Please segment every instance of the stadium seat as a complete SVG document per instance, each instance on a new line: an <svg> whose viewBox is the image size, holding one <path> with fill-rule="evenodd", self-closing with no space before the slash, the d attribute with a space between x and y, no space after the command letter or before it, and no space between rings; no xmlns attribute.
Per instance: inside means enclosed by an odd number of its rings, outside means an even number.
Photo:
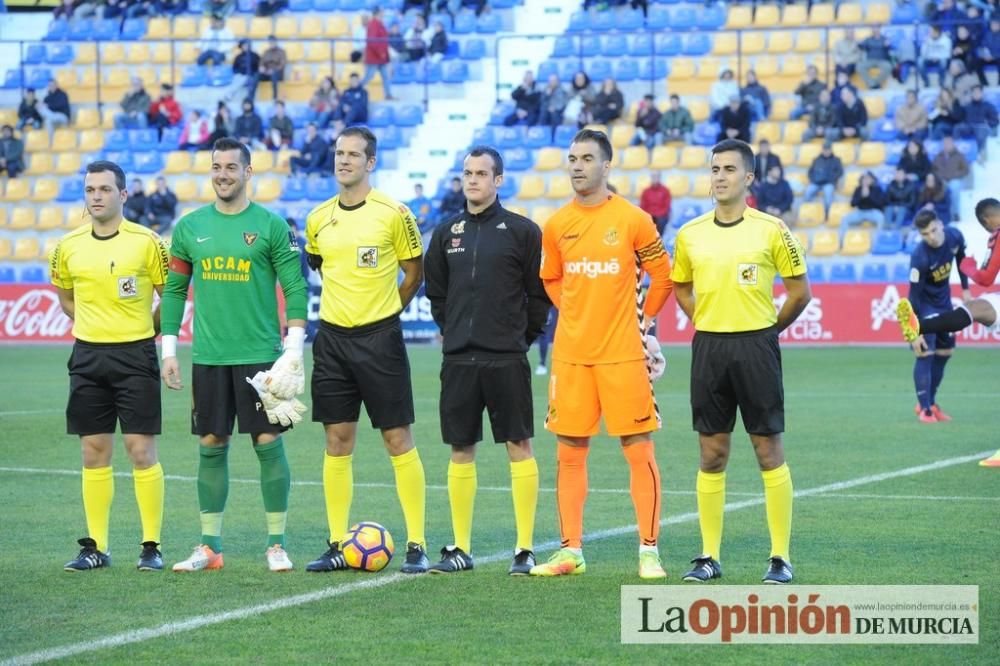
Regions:
<svg viewBox="0 0 1000 666"><path fill-rule="evenodd" d="M744 55L757 55L765 52L767 47L767 38L765 33L760 31L748 31L740 33L740 38L739 47ZM716 39L716 49L720 43L732 41L727 39ZM748 65L751 63L743 63Z"/></svg>
<svg viewBox="0 0 1000 666"><path fill-rule="evenodd" d="M507 176L498 189L498 197L502 200L506 200L514 198L516 196L518 189L517 179L512 176Z"/></svg>
<svg viewBox="0 0 1000 666"><path fill-rule="evenodd" d="M81 171L82 166L80 153L74 152L57 153L55 166L52 172L56 175L65 176L75 175Z"/></svg>
<svg viewBox="0 0 1000 666"><path fill-rule="evenodd" d="M484 39L473 38L462 41L460 49L460 57L464 60L478 61L487 57L487 47ZM539 77L540 81L543 78Z"/></svg>
<svg viewBox="0 0 1000 666"><path fill-rule="evenodd" d="M211 173L211 153L208 151L199 151L194 153L190 170L190 173L198 175L205 175Z"/></svg>
<svg viewBox="0 0 1000 666"><path fill-rule="evenodd" d="M45 203L54 200L59 192L59 181L54 178L38 178L35 182L30 199L34 203Z"/></svg>
<svg viewBox="0 0 1000 666"><path fill-rule="evenodd" d="M864 22L869 24L878 25L886 25L893 19L891 5L888 3L868 3L865 10ZM893 3L897 7L901 6L897 3Z"/></svg>
<svg viewBox="0 0 1000 666"><path fill-rule="evenodd" d="M759 142L766 139L772 144L780 143L782 140L782 124L775 121L761 121L756 124L755 137L756 141Z"/></svg>
<svg viewBox="0 0 1000 666"><path fill-rule="evenodd" d="M808 254L810 245L810 237L808 233L804 231L796 231L792 233L798 241L807 255Z"/></svg>
<svg viewBox="0 0 1000 666"><path fill-rule="evenodd" d="M269 203L277 200L281 193L281 181L276 178L262 178L260 179L254 179L255 184L254 189L253 199L258 202Z"/></svg>
<svg viewBox="0 0 1000 666"><path fill-rule="evenodd" d="M549 126L541 125L536 125L528 128L525 133L524 142L525 147L530 148L544 148L551 145L552 131ZM504 117L513 112L513 106L502 108Z"/></svg>
<svg viewBox="0 0 1000 666"><path fill-rule="evenodd" d="M40 209L37 223L35 229L38 231L50 231L64 227L65 217L63 206L56 206L45 206Z"/></svg>
<svg viewBox="0 0 1000 666"><path fill-rule="evenodd" d="M52 70L48 68L35 68L27 73L26 86L38 90L44 89L53 77Z"/></svg>
<svg viewBox="0 0 1000 666"><path fill-rule="evenodd" d="M571 184L568 178L560 174L551 178L549 182L544 197L550 199L554 199L564 201L570 199L573 195Z"/></svg>
<svg viewBox="0 0 1000 666"><path fill-rule="evenodd" d="M374 128L382 128L394 124L395 120L395 116L393 107L388 105L373 105L370 109L368 120L369 127Z"/></svg>
<svg viewBox="0 0 1000 666"><path fill-rule="evenodd" d="M516 197L521 200L528 200L537 199L543 196L545 191L545 184L544 180L541 176L533 175L528 175L520 178L520 186Z"/></svg>
<svg viewBox="0 0 1000 666"><path fill-rule="evenodd" d="M845 168L849 167L855 164L857 152L857 144L852 142L842 141L834 142L833 149L833 154L840 158Z"/></svg>
<svg viewBox="0 0 1000 666"><path fill-rule="evenodd" d="M728 15L725 22L725 29L730 30L743 29L751 26L753 22L753 7L748 5L743 5L733 4L728 6Z"/></svg>
<svg viewBox="0 0 1000 666"><path fill-rule="evenodd" d="M628 198L633 194L632 179L627 175L621 174L623 175L611 176L609 179L609 184L614 187L619 195Z"/></svg>
<svg viewBox="0 0 1000 666"><path fill-rule="evenodd" d="M799 208L797 222L796 226L806 228L819 226L823 224L824 220L824 213L823 204L819 202L803 202Z"/></svg>
<svg viewBox="0 0 1000 666"><path fill-rule="evenodd" d="M635 135L635 128L634 124L619 123L611 127L611 132L610 139L614 149L624 149L629 147Z"/></svg>
<svg viewBox="0 0 1000 666"><path fill-rule="evenodd" d="M93 38L95 30L94 22L89 19L77 19L69 23L66 39L76 42L89 40Z"/></svg>
<svg viewBox="0 0 1000 666"><path fill-rule="evenodd" d="M13 267L6 265L0 265L0 284L12 284L18 281ZM10 254L11 251L9 239L0 239L0 259L7 258Z"/></svg>
<svg viewBox="0 0 1000 666"><path fill-rule="evenodd" d="M654 50L656 55L663 56L675 56L680 55L682 49L683 43L679 35L671 33L657 34L653 39ZM643 55L648 55L648 53L644 53Z"/></svg>
<svg viewBox="0 0 1000 666"><path fill-rule="evenodd" d="M60 181L59 191L55 200L62 203L78 202L83 200L84 194L84 187L82 178L65 178Z"/></svg>
<svg viewBox="0 0 1000 666"><path fill-rule="evenodd" d="M711 195L711 177L708 175L697 175L693 180L691 196L701 199L708 199Z"/></svg>
<svg viewBox="0 0 1000 666"><path fill-rule="evenodd" d="M100 19L93 22L93 32L89 35L89 39L95 40L99 42L107 42L119 39L120 21L115 19Z"/></svg>
<svg viewBox="0 0 1000 666"><path fill-rule="evenodd" d="M255 175L263 175L268 173L274 168L274 160L276 153L270 150L253 150L251 154L251 162Z"/></svg>
<svg viewBox="0 0 1000 666"><path fill-rule="evenodd" d="M476 18L473 12L461 11L455 16L451 34L460 35L470 34L476 31Z"/></svg>
<svg viewBox="0 0 1000 666"><path fill-rule="evenodd" d="M688 195L690 191L690 180L687 175L677 174L669 174L665 180L665 185L671 194L672 198L680 198Z"/></svg>
<svg viewBox="0 0 1000 666"><path fill-rule="evenodd" d="M43 38L45 41L61 41L67 39L69 35L69 22L65 19L55 19L49 22L46 33Z"/></svg>
<svg viewBox="0 0 1000 666"><path fill-rule="evenodd" d="M799 147L796 165L803 168L808 169L816 158L820 153L822 149L822 144L814 142L803 144Z"/></svg>
<svg viewBox="0 0 1000 666"><path fill-rule="evenodd" d="M779 55L786 55L792 51L794 44L794 33L790 31L777 31L770 34L768 40L767 52L771 54Z"/></svg>
<svg viewBox="0 0 1000 666"><path fill-rule="evenodd" d="M850 199L859 183L862 171L852 169L846 171L844 176L841 180L839 188L840 193Z"/></svg>
<svg viewBox="0 0 1000 666"><path fill-rule="evenodd" d="M40 65L47 62L47 52L45 44L29 44L26 48L24 55L21 61L21 65Z"/></svg>
<svg viewBox="0 0 1000 666"><path fill-rule="evenodd" d="M180 178L173 180L172 187L179 201L186 202L193 201L197 196L198 188L198 184L196 180L191 178ZM286 181L285 185L287 189L289 181Z"/></svg>
<svg viewBox="0 0 1000 666"><path fill-rule="evenodd" d="M533 157L530 151L524 148L516 148L507 151L504 158L505 168L511 171L525 171L533 168Z"/></svg>
<svg viewBox="0 0 1000 666"><path fill-rule="evenodd" d="M902 251L903 247L902 238L900 232L896 230L886 230L877 233L873 242L871 252L874 255L893 255Z"/></svg>
<svg viewBox="0 0 1000 666"><path fill-rule="evenodd" d="M889 267L884 263L879 262L875 263L865 263L862 267L860 277L860 282L865 283L885 283L889 282Z"/></svg>
<svg viewBox="0 0 1000 666"><path fill-rule="evenodd" d="M421 124L423 120L423 112L421 106L413 104L414 105L405 105L397 107L395 120L397 125L404 127L415 127Z"/></svg>
<svg viewBox="0 0 1000 666"><path fill-rule="evenodd" d="M853 210L852 207L848 201L834 201L830 208L829 218L827 224L832 227L839 228L842 217Z"/></svg>
<svg viewBox="0 0 1000 666"><path fill-rule="evenodd" d="M797 32L794 49L795 53L812 54L823 50L824 36L822 32L818 30L803 30Z"/></svg>
<svg viewBox="0 0 1000 666"><path fill-rule="evenodd" d="M815 232L812 237L812 242L811 255L818 257L835 255L838 251L840 246L838 232L824 229Z"/></svg>
<svg viewBox="0 0 1000 666"><path fill-rule="evenodd" d="M677 149L672 145L662 145L654 147L651 153L649 168L655 170L665 170L674 168L677 163Z"/></svg>
<svg viewBox="0 0 1000 666"><path fill-rule="evenodd" d="M554 207L546 205L536 205L531 210L530 219L531 219L542 228L546 223L555 213L557 209Z"/></svg>
<svg viewBox="0 0 1000 666"><path fill-rule="evenodd" d="M865 256L870 254L872 248L871 235L868 229L849 229L845 235L841 254L845 256Z"/></svg>
<svg viewBox="0 0 1000 666"><path fill-rule="evenodd" d="M635 170L647 168L649 161L649 150L643 145L625 148L622 160L621 168L625 170Z"/></svg>
<svg viewBox="0 0 1000 666"><path fill-rule="evenodd" d="M67 44L51 44L47 47L46 56L46 63L52 65L65 65L74 61L75 54L72 46Z"/></svg>
<svg viewBox="0 0 1000 666"><path fill-rule="evenodd" d="M855 262L838 262L830 265L829 270L828 282L835 284L845 284L857 282L857 270Z"/></svg>
<svg viewBox="0 0 1000 666"><path fill-rule="evenodd" d="M826 268L824 264L817 262L808 263L807 273L810 283L815 284L819 284L827 282L826 273Z"/></svg>
<svg viewBox="0 0 1000 666"><path fill-rule="evenodd" d="M30 185L27 179L20 178L18 179L8 179L3 194L2 201L6 203L20 203L28 199L30 192Z"/></svg>
<svg viewBox="0 0 1000 666"><path fill-rule="evenodd" d="M886 163L886 152L884 143L867 141L860 144L856 164L859 166L873 167L882 165Z"/></svg>
<svg viewBox="0 0 1000 666"><path fill-rule="evenodd" d="M682 148L679 163L679 168L691 170L696 170L705 168L707 164L706 150L702 147L698 146L686 146Z"/></svg>
<svg viewBox="0 0 1000 666"><path fill-rule="evenodd" d="M853 25L862 23L863 15L863 8L860 3L848 2L839 5L837 10L836 23L840 25Z"/></svg>
<svg viewBox="0 0 1000 666"><path fill-rule="evenodd" d="M137 152L133 154L133 169L135 173L146 175L157 174L162 170L164 166L160 151L147 151L145 152Z"/></svg>
<svg viewBox="0 0 1000 666"><path fill-rule="evenodd" d="M73 125L76 129L83 130L100 128L101 120L99 112L96 108L81 108L77 110Z"/></svg>
<svg viewBox="0 0 1000 666"><path fill-rule="evenodd" d="M54 165L54 158L50 152L32 154L28 156L27 168L24 175L32 176L49 174L53 171Z"/></svg>
<svg viewBox="0 0 1000 666"><path fill-rule="evenodd" d="M36 223L36 208L22 205L14 208L12 212L10 224L8 228L13 231L32 229Z"/></svg>
<svg viewBox="0 0 1000 666"><path fill-rule="evenodd" d="M37 261L41 252L41 245L39 239L35 234L18 236L15 241L11 259L15 261Z"/></svg>
<svg viewBox="0 0 1000 666"><path fill-rule="evenodd" d="M524 126L513 126L511 127L498 128L496 133L497 143L497 147L503 149L509 149L523 146Z"/></svg>
<svg viewBox="0 0 1000 666"><path fill-rule="evenodd" d="M550 171L558 169L563 166L563 155L560 149L552 147L543 147L537 151L536 160L534 167L536 171Z"/></svg>
<svg viewBox="0 0 1000 666"><path fill-rule="evenodd" d="M133 151L153 151L158 149L159 138L155 129L141 129L139 130L133 130L129 131L129 149Z"/></svg>
<svg viewBox="0 0 1000 666"><path fill-rule="evenodd" d="M495 34L501 30L502 26L501 17L495 13L484 13L477 18L476 32L480 34Z"/></svg>
<svg viewBox="0 0 1000 666"><path fill-rule="evenodd" d="M762 5L757 5L753 20L754 27L767 28L774 27L780 25L781 21L779 5ZM732 8L729 15L732 16Z"/></svg>

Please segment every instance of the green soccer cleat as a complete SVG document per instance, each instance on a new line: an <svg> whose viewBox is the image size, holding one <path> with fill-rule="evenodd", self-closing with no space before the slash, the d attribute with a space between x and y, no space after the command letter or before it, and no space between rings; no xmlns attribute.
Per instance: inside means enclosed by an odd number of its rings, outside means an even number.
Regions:
<svg viewBox="0 0 1000 666"><path fill-rule="evenodd" d="M897 306L896 313L904 340L911 344L916 341L920 334L919 321L908 298L901 298Z"/></svg>
<svg viewBox="0 0 1000 666"><path fill-rule="evenodd" d="M642 551L639 555L639 577L646 580L666 578L668 576L662 566L659 554L653 551Z"/></svg>
<svg viewBox="0 0 1000 666"><path fill-rule="evenodd" d="M563 548L553 554L546 563L535 566L530 569L530 575L547 577L565 575L579 575L586 572L586 564L582 554L577 554L567 548Z"/></svg>

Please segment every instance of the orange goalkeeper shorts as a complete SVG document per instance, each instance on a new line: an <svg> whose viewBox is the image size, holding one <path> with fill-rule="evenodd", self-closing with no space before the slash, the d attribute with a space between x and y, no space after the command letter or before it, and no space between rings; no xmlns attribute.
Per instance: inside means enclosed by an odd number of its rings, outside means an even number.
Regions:
<svg viewBox="0 0 1000 666"><path fill-rule="evenodd" d="M598 434L602 414L607 434L614 436L625 436L655 431L662 425L644 360L598 365L582 365L553 360L549 384L549 403L545 426L550 432L569 437L588 437Z"/></svg>

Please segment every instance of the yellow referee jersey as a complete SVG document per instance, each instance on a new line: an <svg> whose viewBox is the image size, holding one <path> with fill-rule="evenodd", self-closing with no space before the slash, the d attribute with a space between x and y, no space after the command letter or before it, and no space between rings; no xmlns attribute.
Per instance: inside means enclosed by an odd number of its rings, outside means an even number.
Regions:
<svg viewBox="0 0 1000 666"><path fill-rule="evenodd" d="M72 334L79 340L96 343L110 343L129 342L154 337L152 313L154 286L165 284L168 267L168 252L165 245L156 233L140 225L123 220L117 232L108 238L94 236L92 225L87 224L63 236L50 256L51 283L57 287L74 291L75 313Z"/></svg>
<svg viewBox="0 0 1000 666"><path fill-rule="evenodd" d="M348 207L341 206L338 196L319 205L308 215L306 225L306 252L322 257L322 291L320 309L321 320L343 327L357 327L384 319L400 312L402 308L398 290L399 261L418 258L422 255L422 242L415 217L407 207L373 188L362 203Z"/></svg>
<svg viewBox="0 0 1000 666"><path fill-rule="evenodd" d="M710 332L739 332L763 329L776 324L777 316L773 300L773 285L776 275L791 277L806 274L805 253L799 242L780 219L748 207L739 222L723 224L716 221L714 210L695 218L681 227L676 239L672 277L675 283L692 283L695 296L694 326L696 330Z"/></svg>

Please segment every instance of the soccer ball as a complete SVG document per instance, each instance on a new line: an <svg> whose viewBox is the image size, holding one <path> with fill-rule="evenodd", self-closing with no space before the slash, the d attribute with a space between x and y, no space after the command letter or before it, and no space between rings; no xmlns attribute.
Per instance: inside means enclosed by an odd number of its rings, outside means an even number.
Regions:
<svg viewBox="0 0 1000 666"><path fill-rule="evenodd" d="M394 550L393 539L387 529L378 523L368 521L358 523L351 527L339 546L348 566L355 569L374 572L379 571L386 567L393 556Z"/></svg>

